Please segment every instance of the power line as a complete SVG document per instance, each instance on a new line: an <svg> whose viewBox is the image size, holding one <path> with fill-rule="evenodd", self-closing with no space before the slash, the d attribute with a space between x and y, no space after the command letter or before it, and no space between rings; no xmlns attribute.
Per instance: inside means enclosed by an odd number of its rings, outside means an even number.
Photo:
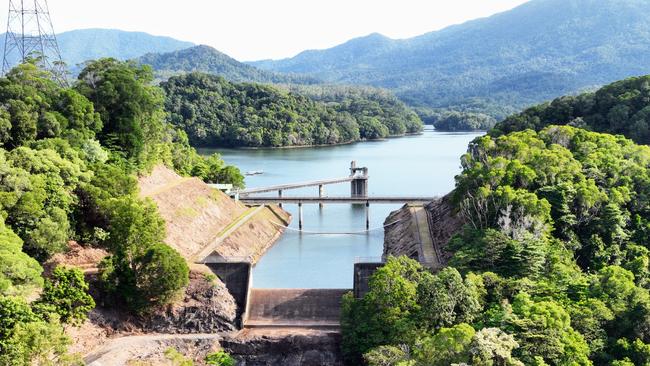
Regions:
<svg viewBox="0 0 650 366"><path fill-rule="evenodd" d="M47 0L9 0L9 6L2 71L5 75L14 66L19 63L23 63L30 59L39 59L44 68L52 73L53 77L62 84L66 83L66 71L53 27Z"/></svg>

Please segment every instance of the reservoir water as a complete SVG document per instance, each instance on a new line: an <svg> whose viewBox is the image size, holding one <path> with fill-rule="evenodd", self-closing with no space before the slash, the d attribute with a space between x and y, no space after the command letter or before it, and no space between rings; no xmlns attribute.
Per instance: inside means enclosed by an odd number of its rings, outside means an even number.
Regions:
<svg viewBox="0 0 650 366"><path fill-rule="evenodd" d="M251 188L347 176L351 160L356 160L358 166L369 167L369 196L439 196L450 192L454 186L454 178L460 171L460 156L465 153L469 142L483 133L448 133L426 130L422 135L397 138L374 142L366 142L339 146L290 149L264 149L254 150L232 149L201 149L202 154L220 153L226 162L238 166L243 172L263 170L264 174L246 177L246 187ZM294 230L288 230L257 264L253 273L253 285L257 288L352 288L354 262L360 258L380 259L383 248L383 222L390 212L398 209L401 205L370 205L371 228L377 228L369 233L339 235L334 233L361 232L365 229L365 205L330 204L321 209L317 205L303 205L305 234ZM332 196L350 196L350 183L326 186L326 194ZM282 196L318 196L318 187L284 191ZM294 216L291 228L298 229L298 210L296 205L285 204L284 208Z"/></svg>

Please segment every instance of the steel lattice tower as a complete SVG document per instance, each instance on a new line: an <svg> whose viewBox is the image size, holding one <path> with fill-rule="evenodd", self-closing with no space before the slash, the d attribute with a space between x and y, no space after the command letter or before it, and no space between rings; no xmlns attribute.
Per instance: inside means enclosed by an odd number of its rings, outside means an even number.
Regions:
<svg viewBox="0 0 650 366"><path fill-rule="evenodd" d="M9 8L2 71L4 75L17 63L24 62L28 59L42 57L42 66L53 74L54 78L65 84L65 69L50 16L47 0L9 0Z"/></svg>

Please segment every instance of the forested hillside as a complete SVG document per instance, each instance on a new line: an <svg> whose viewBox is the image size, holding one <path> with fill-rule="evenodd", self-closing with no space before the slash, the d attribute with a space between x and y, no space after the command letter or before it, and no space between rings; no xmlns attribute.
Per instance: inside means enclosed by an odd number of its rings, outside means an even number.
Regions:
<svg viewBox="0 0 650 366"><path fill-rule="evenodd" d="M650 74L650 8L646 0L533 0L510 11L404 40L393 40L377 34L370 35L327 50L306 51L291 59L254 62L255 66L274 71L308 74L328 82L371 85L390 89L411 106L439 110L451 109L460 112L485 113L499 120L528 106L560 96L589 89L631 76Z"/></svg>
<svg viewBox="0 0 650 366"><path fill-rule="evenodd" d="M79 359L67 353L69 341L62 327L82 323L95 304L81 270L57 267L45 277L42 266L51 256L67 251L70 239L84 246L104 249L110 254L100 265L98 277L100 296L105 305L139 314L169 303L188 282L188 266L180 255L164 243L165 225L152 202L138 198L136 174L148 171L155 164L166 164L182 174L199 176L209 181L217 177L223 182L240 184L243 180L237 169L229 168L216 156L207 159L199 156L189 145L185 134L172 128L164 119L162 90L150 85L153 77L150 69L110 59L104 59L88 64L72 88L64 88L50 80L50 75L31 64L20 65L0 80L0 365L79 365Z"/></svg>
<svg viewBox="0 0 650 366"><path fill-rule="evenodd" d="M393 97L374 93L351 92L337 93L327 92L319 97L324 101L317 101L300 93L294 93L278 87L258 84L232 83L218 76L198 73L174 77L161 84L167 95L166 108L170 113L170 120L173 125L186 131L192 144L196 146L239 146L260 147L301 146L344 143L367 139L377 139L395 135L421 132L422 124L418 116ZM326 88L314 87L312 93Z"/></svg>
<svg viewBox="0 0 650 366"><path fill-rule="evenodd" d="M353 364L359 364L362 357L370 366L389 365L439 366L454 364L491 365L645 365L650 363L650 236L650 147L638 145L623 137L597 133L568 126L549 126L538 132L529 130L496 137L485 136L474 140L462 160L463 171L457 178L454 203L466 226L448 245L454 254L447 268L433 274L408 258L393 258L371 278L369 293L362 299L345 298L342 324L344 351Z"/></svg>
<svg viewBox="0 0 650 366"><path fill-rule="evenodd" d="M288 74L283 74L262 70L240 62L228 56L209 46L202 45L166 53L164 52L149 53L137 59L139 63L150 65L155 71L158 78L163 80L175 75L193 72L202 72L221 76L230 81L239 82L282 83L288 83L309 84L318 82L315 78Z"/></svg>
<svg viewBox="0 0 650 366"><path fill-rule="evenodd" d="M623 135L641 144L650 144L650 75L622 80L606 86L593 93L587 93L576 96L569 96L558 98L550 102L530 108L521 113L509 117L495 127L491 134L495 136L525 129L532 129L538 131L552 124L566 124L596 131Z"/></svg>

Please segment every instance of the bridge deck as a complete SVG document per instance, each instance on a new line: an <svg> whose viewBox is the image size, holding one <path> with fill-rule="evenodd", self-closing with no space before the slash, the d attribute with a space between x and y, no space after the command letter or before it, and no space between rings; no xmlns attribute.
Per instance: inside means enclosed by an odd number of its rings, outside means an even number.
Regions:
<svg viewBox="0 0 650 366"><path fill-rule="evenodd" d="M384 204L402 204L406 203L421 204L429 203L437 198L433 197L396 197L386 196L384 197L379 196L375 197L241 197L239 200L247 204L289 203L315 204L322 203L351 204L352 203L363 204L367 203Z"/></svg>
<svg viewBox="0 0 650 366"><path fill-rule="evenodd" d="M246 195L258 193L275 192L275 191L295 189L315 186L335 184L349 182L356 179L367 179L367 177L363 177L363 178L352 176L337 178L294 183L285 184L279 185L266 187L254 188L244 190L237 192L241 195Z"/></svg>

